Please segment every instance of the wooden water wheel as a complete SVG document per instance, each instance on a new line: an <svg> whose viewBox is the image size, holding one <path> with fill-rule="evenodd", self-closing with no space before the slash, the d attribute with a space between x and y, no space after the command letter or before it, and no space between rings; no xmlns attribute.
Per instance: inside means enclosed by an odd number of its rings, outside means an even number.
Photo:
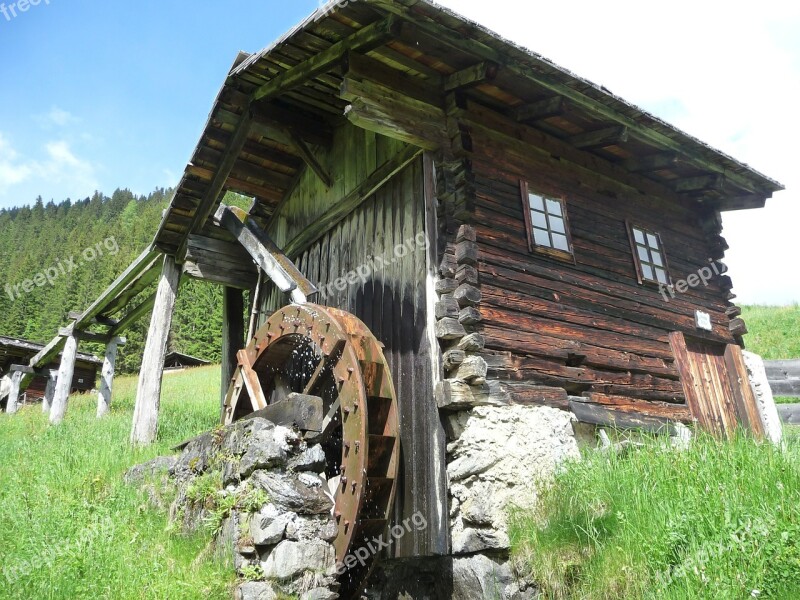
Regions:
<svg viewBox="0 0 800 600"><path fill-rule="evenodd" d="M309 443L321 443L327 458L326 475L335 500L334 515L339 529L335 544L337 562L344 565L348 556L386 531L393 507L399 463L399 440L397 403L389 368L382 351L382 346L359 319L343 311L311 304L287 306L274 314L246 348L238 353L239 366L226 398L224 421L228 424L255 414L293 424L303 431ZM371 570L377 557L372 551L365 564L357 564L341 577L341 598L349 598L356 594Z"/></svg>

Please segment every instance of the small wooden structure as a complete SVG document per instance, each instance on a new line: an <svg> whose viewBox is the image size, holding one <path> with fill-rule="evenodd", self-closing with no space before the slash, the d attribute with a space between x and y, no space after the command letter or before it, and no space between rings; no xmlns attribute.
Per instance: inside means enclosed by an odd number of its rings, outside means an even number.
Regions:
<svg viewBox="0 0 800 600"><path fill-rule="evenodd" d="M169 371L184 370L182 369L211 365L210 361L195 357L175 351L172 351L166 355L164 365L165 371Z"/></svg>
<svg viewBox="0 0 800 600"><path fill-rule="evenodd" d="M35 367L66 345L59 382L73 372L68 361L91 323L105 327L109 340L143 314L152 312L131 440L147 444L155 438L166 344L181 276L193 277L224 286L223 395L237 365L237 352L274 310L307 299L357 315L383 344L397 392L402 452L396 521L421 513L429 527L397 541L391 552L402 558L448 552L445 433L439 413L488 404L544 405L571 411L589 423L658 428L672 421L696 421L712 430L730 432L738 423L761 433L741 355L745 327L720 260L728 246L722 235L721 211L760 208L781 185L577 76L425 0L363 0L320 10L272 46L253 55L240 54L231 68L152 245L85 311L29 364ZM247 214L219 205L228 189L254 198ZM251 323L244 323L244 289L252 291ZM158 277L158 292L145 298L144 289Z"/></svg>
<svg viewBox="0 0 800 600"><path fill-rule="evenodd" d="M32 357L43 349L44 345L20 339L0 336L0 373L4 374L12 372L13 365L27 365ZM104 361L92 355L81 353L76 356L75 368L70 388L70 393L79 392L87 392L95 389L99 369ZM26 400L43 400L51 383L51 373L58 370L60 362L60 357L56 356L50 362L38 367L25 391Z"/></svg>

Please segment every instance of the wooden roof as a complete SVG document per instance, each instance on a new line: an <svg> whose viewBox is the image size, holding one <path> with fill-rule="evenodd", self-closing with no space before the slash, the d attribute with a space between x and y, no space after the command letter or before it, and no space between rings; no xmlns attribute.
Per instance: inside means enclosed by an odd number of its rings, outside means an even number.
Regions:
<svg viewBox="0 0 800 600"><path fill-rule="evenodd" d="M339 8L336 3L323 7L268 48L252 55L239 54L213 106L206 127L180 182L153 244L182 261L187 252L190 233L231 242L227 233L209 220L226 189L254 198L251 214L264 223L291 191L303 169L312 167L323 180L331 177L314 159L314 147L329 145L333 128L347 120L348 99L342 84L351 60L379 66L403 84L403 92L443 109L447 94L456 90L470 101L589 153L591 159L616 165L665 187L670 192L689 196L723 211L761 207L773 192L784 189L779 183L586 80L464 18L424 0L360 0Z"/></svg>
<svg viewBox="0 0 800 600"><path fill-rule="evenodd" d="M46 347L42 344L19 339L0 336L0 367L5 368L13 364L27 365L30 359ZM95 356L83 353L78 353L77 358L77 362L86 366L90 366L94 367L102 364L102 360Z"/></svg>

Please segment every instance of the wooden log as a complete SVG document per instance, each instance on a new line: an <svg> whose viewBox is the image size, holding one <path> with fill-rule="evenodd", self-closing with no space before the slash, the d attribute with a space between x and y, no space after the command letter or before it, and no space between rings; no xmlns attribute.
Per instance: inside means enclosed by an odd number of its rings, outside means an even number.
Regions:
<svg viewBox="0 0 800 600"><path fill-rule="evenodd" d="M459 286L455 279L446 278L437 280L435 284L435 290L439 295L448 294L452 294Z"/></svg>
<svg viewBox="0 0 800 600"><path fill-rule="evenodd" d="M462 284L454 291L453 295L461 307L474 306L478 305L482 299L482 295L480 289L468 284Z"/></svg>
<svg viewBox="0 0 800 600"><path fill-rule="evenodd" d="M742 336L748 333L748 329L744 320L740 318L735 318L731 320L729 327L731 334L734 335Z"/></svg>
<svg viewBox="0 0 800 600"><path fill-rule="evenodd" d="M456 274L458 268L458 264L455 258L454 254L445 253L439 268L439 274L444 278L453 278Z"/></svg>
<svg viewBox="0 0 800 600"><path fill-rule="evenodd" d="M466 360L466 353L462 350L456 348L452 348L444 352L443 357L443 366L446 371L450 371L456 368Z"/></svg>
<svg viewBox="0 0 800 600"><path fill-rule="evenodd" d="M437 319L448 318L458 318L459 314L459 306L457 301L451 296L447 296L438 301L435 306L435 315Z"/></svg>
<svg viewBox="0 0 800 600"><path fill-rule="evenodd" d="M468 410L478 406L508 406L511 402L511 397L507 389L500 381L490 381L477 385L471 386L464 382L456 379L449 379L441 382L437 386L434 394L439 410L452 411Z"/></svg>
<svg viewBox="0 0 800 600"><path fill-rule="evenodd" d="M466 284L477 286L479 285L479 272L474 266L468 265L459 266L455 276L456 281L459 285Z"/></svg>
<svg viewBox="0 0 800 600"><path fill-rule="evenodd" d="M458 317L459 321L462 325L469 326L476 325L482 321L482 317L480 311L474 307L466 307L459 312Z"/></svg>
<svg viewBox="0 0 800 600"><path fill-rule="evenodd" d="M443 85L444 91L449 92L458 89L475 86L495 79L499 70L499 64L489 61L483 61L447 76L444 78Z"/></svg>
<svg viewBox="0 0 800 600"><path fill-rule="evenodd" d="M316 396L293 393L288 396L286 400L269 405L262 409L249 414L243 419L263 418L277 425L287 427L295 427L299 430L318 433L322 431L324 415L322 398Z"/></svg>
<svg viewBox="0 0 800 600"><path fill-rule="evenodd" d="M65 338L66 340L58 372L58 377L53 398L49 421L54 425L60 424L63 420L67 410L68 398L71 390L71 386L73 378L78 347L78 340L77 333L73 331L73 334Z"/></svg>
<svg viewBox="0 0 800 600"><path fill-rule="evenodd" d="M101 371L101 377L98 395L97 418L101 418L107 414L110 410L112 399L113 381L115 369L118 347L126 343L126 338L115 337L111 339L106 348L103 365Z"/></svg>
<svg viewBox="0 0 800 600"><path fill-rule="evenodd" d="M481 380L481 384L485 379L487 374L488 368L486 361L479 356L471 355L466 357L462 363L457 369L452 378L464 381L471 384L477 380Z"/></svg>
<svg viewBox="0 0 800 600"><path fill-rule="evenodd" d="M654 433L666 433L670 435L674 433L674 426L673 421L663 417L650 416L616 410L607 406L589 403L585 402L583 398L570 397L570 408L580 422L618 429L641 430Z"/></svg>
<svg viewBox="0 0 800 600"><path fill-rule="evenodd" d="M47 382L44 396L42 400L42 412L47 415L51 409L58 378L58 370L47 370Z"/></svg>
<svg viewBox="0 0 800 600"><path fill-rule="evenodd" d="M168 338L180 281L181 271L172 256L165 256L146 342L137 391L136 403L130 440L134 444L149 444L156 440L160 406L162 378Z"/></svg>
<svg viewBox="0 0 800 600"><path fill-rule="evenodd" d="M21 390L21 382L24 375L23 371L14 369L14 365L11 368L12 373L11 380L11 384L7 399L6 410L6 414L15 414L18 410L19 406L18 402Z"/></svg>
<svg viewBox="0 0 800 600"><path fill-rule="evenodd" d="M475 333L464 336L458 343L457 347L466 352L478 352L484 349L486 342L486 338L481 334Z"/></svg>
<svg viewBox="0 0 800 600"><path fill-rule="evenodd" d="M459 265L469 265L473 266L477 264L479 252L477 243L469 240L464 240L456 244L456 259Z"/></svg>
<svg viewBox="0 0 800 600"><path fill-rule="evenodd" d="M238 365L237 354L244 346L244 296L241 290L225 287L223 294L222 355L220 401L221 405L221 419L224 414L225 406L225 399L236 369Z"/></svg>
<svg viewBox="0 0 800 600"><path fill-rule="evenodd" d="M464 337L467 333L463 326L454 318L444 318L436 322L435 333L438 340L452 340Z"/></svg>
<svg viewBox="0 0 800 600"><path fill-rule="evenodd" d="M456 243L459 243L463 241L476 242L477 240L477 233L474 227L470 225L461 225L458 230L456 239Z"/></svg>

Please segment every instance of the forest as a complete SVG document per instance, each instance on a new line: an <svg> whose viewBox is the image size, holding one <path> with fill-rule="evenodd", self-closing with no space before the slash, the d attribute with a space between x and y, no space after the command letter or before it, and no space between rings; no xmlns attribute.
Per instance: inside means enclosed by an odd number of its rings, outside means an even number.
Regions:
<svg viewBox="0 0 800 600"><path fill-rule="evenodd" d="M0 335L47 343L68 321L69 311L82 311L151 243L172 192L161 188L145 196L137 196L127 189L117 189L110 197L98 192L88 199L44 202L40 196L33 205L0 210ZM216 362L220 361L222 309L222 292L218 286L185 278L182 282L171 332L168 351L174 350ZM125 335L128 344L121 350L117 368L123 372L138 371L150 318L145 314ZM81 343L81 351L100 353L102 348L90 343Z"/></svg>

